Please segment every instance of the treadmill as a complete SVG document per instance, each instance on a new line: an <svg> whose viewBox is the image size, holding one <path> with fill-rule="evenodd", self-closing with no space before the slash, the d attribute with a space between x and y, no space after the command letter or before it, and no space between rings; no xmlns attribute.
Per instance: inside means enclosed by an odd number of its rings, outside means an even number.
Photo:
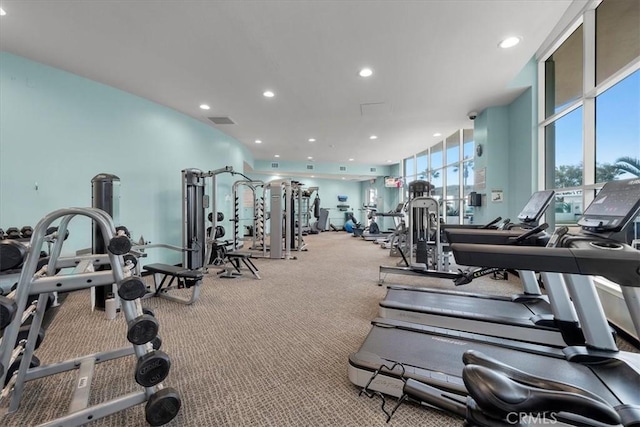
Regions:
<svg viewBox="0 0 640 427"><path fill-rule="evenodd" d="M549 275L546 280L549 293L554 296L554 306L553 310L548 298L542 294L534 273L529 271L521 271L520 276L523 282L524 293L509 297L462 292L441 289L404 286L388 286L387 295L379 304L379 317L392 319L506 338L557 347L584 344L584 337L577 321L577 316L563 283L561 277ZM519 217L523 222L529 222L527 229L540 219L554 196L554 191L535 192ZM529 234L538 235L539 228L534 228L511 240L516 243L527 241ZM482 234L493 230L475 229L476 241L480 243ZM489 268L484 272L497 270ZM477 278L481 273L475 272ZM494 241L493 236L488 241Z"/></svg>
<svg viewBox="0 0 640 427"><path fill-rule="evenodd" d="M561 234L566 228L557 229L550 241L557 247L514 247L462 244L452 246L455 255L469 265L480 265L528 270L543 270L560 273L565 277L571 297L585 333L586 345L561 349L533 344L524 345L516 341L395 320L376 319L369 334L358 351L349 356L349 378L354 384L367 389L399 397L408 394L410 398L464 415L464 411L456 412L456 408L464 407L468 390L463 374L465 354L483 354L485 359L498 361L509 366L513 371L524 372L543 383L552 381L590 392L616 413L624 426L640 422L640 354L618 351L590 275L600 275L622 286L624 298L636 328L640 333L640 252L613 239L616 233L624 230L640 210L640 179L608 182L586 211L579 223L583 228L578 235ZM580 406L569 405L559 411L559 418L571 424L602 425L584 418L590 413L580 412ZM512 396L511 403L517 403L522 396Z"/></svg>
<svg viewBox="0 0 640 427"><path fill-rule="evenodd" d="M374 220L379 217L390 217L394 219L395 226L394 230L384 231L381 230L380 233L371 233L367 231L363 231L362 238L366 241L378 242L378 240L385 240L389 238L394 231L398 226L401 219L404 218L403 207L404 209L404 203L399 203L395 209L395 210L388 212L379 212L376 210L372 210L371 217Z"/></svg>

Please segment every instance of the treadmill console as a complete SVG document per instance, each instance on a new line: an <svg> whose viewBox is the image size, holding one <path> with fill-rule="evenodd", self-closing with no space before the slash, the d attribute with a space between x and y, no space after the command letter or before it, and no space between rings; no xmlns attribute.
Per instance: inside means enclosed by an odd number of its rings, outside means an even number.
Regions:
<svg viewBox="0 0 640 427"><path fill-rule="evenodd" d="M553 199L555 192L552 190L537 191L532 195L520 214L518 215L518 219L523 223L530 223L537 222L542 216Z"/></svg>
<svg viewBox="0 0 640 427"><path fill-rule="evenodd" d="M637 178L620 181L613 181L606 183L594 200L587 208L578 223L585 231L592 232L617 232L621 231L626 227L628 223L634 219L640 209L640 179Z"/></svg>

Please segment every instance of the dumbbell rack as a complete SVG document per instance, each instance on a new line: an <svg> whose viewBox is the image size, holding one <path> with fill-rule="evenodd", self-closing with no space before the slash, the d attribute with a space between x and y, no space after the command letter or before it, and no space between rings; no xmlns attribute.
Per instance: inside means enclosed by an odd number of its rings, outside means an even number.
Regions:
<svg viewBox="0 0 640 427"><path fill-rule="evenodd" d="M174 418L180 409L180 398L177 392L171 388L164 388L161 383L167 375L170 364L166 355L162 353L166 362L165 371L161 373L149 366L151 371L143 372L136 368L136 382L143 383L143 389L88 407L93 372L96 364L135 354L139 364L156 356L162 352L154 350L150 341L109 351L97 353L53 364L30 368L37 337L44 315L47 300L53 291L66 292L116 283L120 291L129 292L124 288L132 281L131 272L124 268L123 253L129 250L118 243L113 220L103 211L93 208L68 208L50 213L36 225L31 240L31 248L24 263L15 293L15 314L12 321L5 329L0 348L0 363L7 368L22 352L22 358L18 371L10 379L2 394L3 399L11 395L8 412L12 413L18 410L26 382L78 368L78 377L68 415L46 423L41 426L78 426L145 402L146 421L152 425L162 425ZM60 220L58 231L64 237L70 220L77 215L91 218L99 228L110 253L67 257L60 257L64 238L55 240L46 270L36 274L39 252L44 242L47 228L56 220ZM23 313L27 306L30 296L40 295L27 340L14 348ZM121 300L121 306L131 331L131 325L144 316L139 298ZM68 275L55 275L56 269L73 268L73 273ZM100 265L110 265L110 270L94 271ZM4 383L7 373L5 368L1 370L0 381ZM143 374L148 376L140 379Z"/></svg>

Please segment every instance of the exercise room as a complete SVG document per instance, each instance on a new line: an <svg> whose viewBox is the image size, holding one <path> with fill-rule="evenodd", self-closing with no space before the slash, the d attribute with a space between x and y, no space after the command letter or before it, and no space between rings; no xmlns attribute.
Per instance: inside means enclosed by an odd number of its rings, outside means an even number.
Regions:
<svg viewBox="0 0 640 427"><path fill-rule="evenodd" d="M0 425L8 427L130 426L308 426L371 427L556 425L605 427L640 425L640 0L261 0L62 0L50 1L0 0L0 383Z"/></svg>

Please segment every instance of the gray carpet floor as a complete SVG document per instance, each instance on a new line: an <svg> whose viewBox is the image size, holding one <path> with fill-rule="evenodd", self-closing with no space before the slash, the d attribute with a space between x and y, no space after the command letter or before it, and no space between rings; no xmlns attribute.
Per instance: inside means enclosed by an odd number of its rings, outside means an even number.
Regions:
<svg viewBox="0 0 640 427"><path fill-rule="evenodd" d="M169 426L386 426L385 417L380 408L380 400L358 396L359 389L350 383L347 376L348 355L358 349L370 329L370 320L377 316L378 303L385 295L385 288L378 285L378 265L394 265L397 260L376 245L345 233L327 232L306 237L308 252L296 252L297 260L255 260L263 280L254 279L248 271L238 279L221 279L213 272L204 279L200 299L189 307L158 298L143 301L144 305L154 310L159 321L164 351L171 357L172 369L164 384L178 389L182 398L182 410ZM127 345L125 323L122 314L115 320L106 320L104 313L90 311L89 292L85 290L70 294L47 332L46 340L36 354L46 364ZM2 426L31 426L65 415L76 379L74 372L27 383L19 411L1 418ZM98 365L93 379L91 403L95 404L140 389L133 379L135 359L131 356ZM394 426L435 426L462 425L462 420L433 409L405 403L390 422ZM95 426L145 426L144 408L140 405L94 422ZM482 278L466 286L463 290L507 294L518 292L517 279L506 282ZM387 276L386 284L410 284L454 288L448 280Z"/></svg>

